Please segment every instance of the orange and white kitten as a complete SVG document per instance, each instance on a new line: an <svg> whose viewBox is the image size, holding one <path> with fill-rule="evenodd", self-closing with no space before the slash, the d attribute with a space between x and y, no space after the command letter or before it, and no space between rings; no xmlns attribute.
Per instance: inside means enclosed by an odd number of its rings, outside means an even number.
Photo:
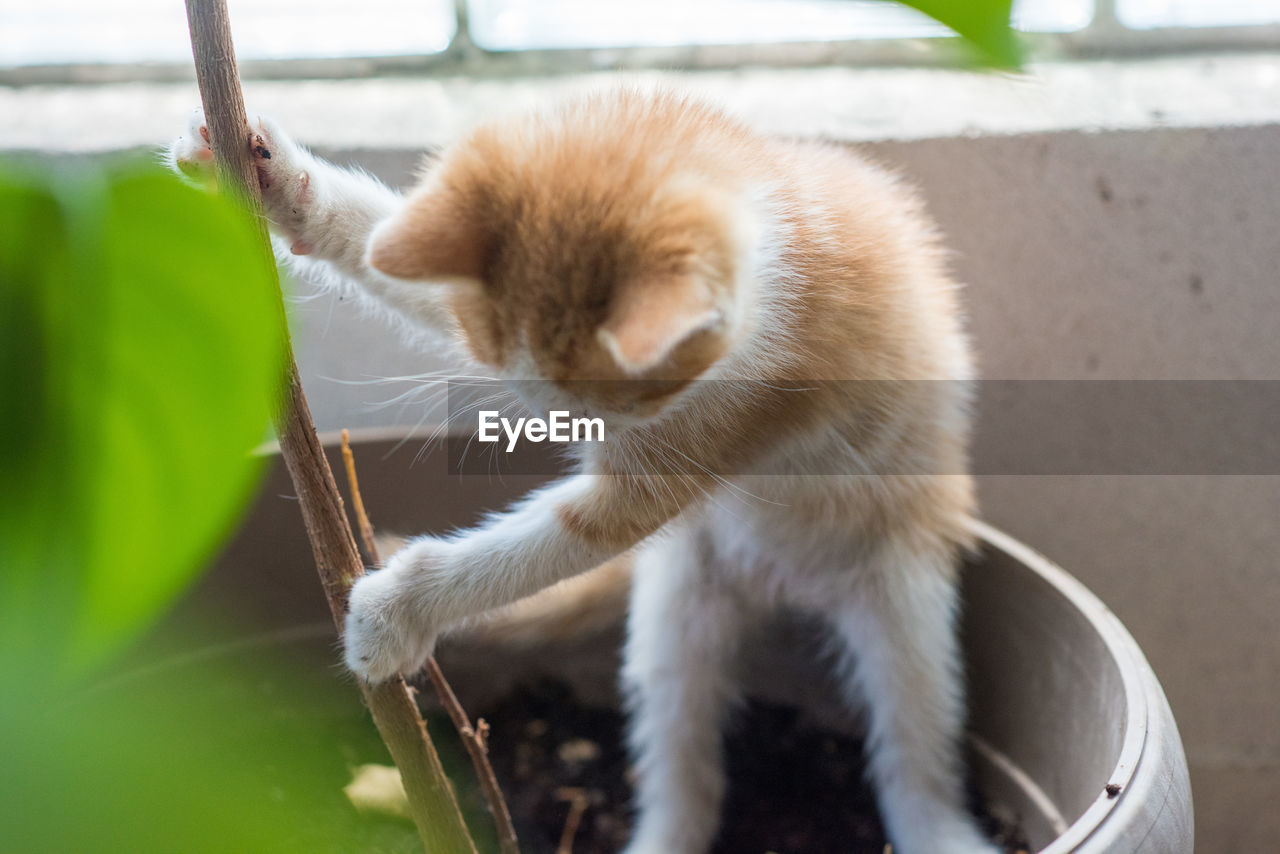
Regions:
<svg viewBox="0 0 1280 854"><path fill-rule="evenodd" d="M850 702L868 706L868 762L887 831L898 854L994 853L966 811L960 745L965 706L956 632L958 554L971 543L972 487L966 472L970 360L952 282L933 228L915 195L890 174L840 148L765 138L709 107L676 95L619 90L478 128L425 167L419 186L403 197L362 173L339 169L307 153L268 120L255 123L257 164L268 212L281 242L309 266L418 333L433 335L512 384L529 408L603 416L606 440L578 448L579 470L468 531L415 539L352 589L345 641L348 667L370 681L416 671L447 629L630 552L634 565L623 678L629 698L639 811L628 854L702 854L713 844L724 788L720 730L735 693L733 662L745 630L783 607L824 617L842 652L841 674ZM172 164L190 173L209 159L199 114L169 152Z"/></svg>

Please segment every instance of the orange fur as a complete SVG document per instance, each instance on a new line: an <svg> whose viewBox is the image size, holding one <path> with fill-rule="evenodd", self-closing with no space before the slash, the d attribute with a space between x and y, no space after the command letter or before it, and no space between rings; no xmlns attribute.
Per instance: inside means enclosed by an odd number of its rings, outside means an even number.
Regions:
<svg viewBox="0 0 1280 854"><path fill-rule="evenodd" d="M914 192L892 174L842 148L761 137L712 109L679 96L621 91L584 99L555 111L484 126L453 147L430 170L397 219L376 234L371 253L376 266L456 289L452 304L466 342L477 359L508 370L525 349L532 377L549 379L604 413L652 415L759 329L743 260L762 228L786 229L777 266L790 270L796 297L789 302L786 340L758 377L769 385L706 390L703 401L671 420L646 426L661 444L615 446L588 455L588 469L622 475L556 513L566 529L589 545L623 548L655 531L705 494L709 481L691 476L635 478L635 474L669 471L672 454L715 472L739 472L811 432L833 425L865 455L870 472L903 471L901 476L852 478L830 491L785 496L797 524L856 525L871 539L897 535L964 547L974 499L967 475L966 393L960 384L901 381L968 379L970 368L954 290L935 231ZM762 225L751 220L752 194L767 186L783 221ZM784 391L788 384L865 379L882 383L824 385L806 396ZM769 483L751 489L769 497Z"/></svg>

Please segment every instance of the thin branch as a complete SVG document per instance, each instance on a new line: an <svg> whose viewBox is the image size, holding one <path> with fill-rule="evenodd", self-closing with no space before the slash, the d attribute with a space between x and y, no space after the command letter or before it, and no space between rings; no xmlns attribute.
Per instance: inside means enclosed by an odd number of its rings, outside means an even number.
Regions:
<svg viewBox="0 0 1280 854"><path fill-rule="evenodd" d="M589 803L586 793L583 789L574 787L561 787L556 793L558 798L569 802L569 809L557 849L557 854L572 854L573 846L581 821Z"/></svg>
<svg viewBox="0 0 1280 854"><path fill-rule="evenodd" d="M364 570L336 485L310 415L291 348L287 347L286 406L274 417L282 455L293 480L321 582L338 631L342 633L349 588ZM219 188L244 202L257 217L264 257L271 258L271 249L261 211L260 189L248 145L249 133L225 0L185 0L198 83L214 153ZM402 678L374 685L360 684L375 724L401 772L411 813L427 854L475 854L476 848L464 822L455 795L417 709ZM284 305L282 293L279 306L283 329Z"/></svg>
<svg viewBox="0 0 1280 854"><path fill-rule="evenodd" d="M375 566L380 566L381 562L375 542L373 529L365 509L359 488L353 453L349 444L349 431L344 428L341 432L341 450L355 516L359 533L369 559Z"/></svg>
<svg viewBox="0 0 1280 854"><path fill-rule="evenodd" d="M488 725L480 719L474 729L469 723L469 719L434 658L429 658L426 663L426 672L459 733L475 768L486 800L494 817L501 854L519 854L519 846L510 813L488 758L487 745Z"/></svg>
<svg viewBox="0 0 1280 854"><path fill-rule="evenodd" d="M426 671L443 705L454 724L473 764L483 792L495 822L501 854L519 854L518 842L509 810L487 755L487 738L488 726L481 718L473 728L469 718L434 658L429 658L426 663ZM366 552L375 565L381 565L381 560L374 536L374 531L366 513L360 491L353 453L349 444L349 432L343 429L341 446L353 507Z"/></svg>

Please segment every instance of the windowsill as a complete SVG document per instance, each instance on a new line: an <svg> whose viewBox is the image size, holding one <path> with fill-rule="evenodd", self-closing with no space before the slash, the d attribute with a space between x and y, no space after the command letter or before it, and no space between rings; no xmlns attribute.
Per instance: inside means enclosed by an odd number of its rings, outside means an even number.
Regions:
<svg viewBox="0 0 1280 854"><path fill-rule="evenodd" d="M856 141L929 138L985 134L1003 135L1054 130L1096 130L1257 125L1280 122L1280 51L1135 60L1054 62L1034 65L1022 76L911 68L864 68L754 69L676 73L646 72L627 75L626 79L661 82L700 92L768 132ZM546 102L548 96L620 79L614 73L495 80L454 77L305 81L249 81L244 88L251 108L270 113L302 141L329 149L417 149L442 144L478 120ZM47 153L116 150L162 143L172 137L199 98L193 82L0 88L0 149L36 150Z"/></svg>

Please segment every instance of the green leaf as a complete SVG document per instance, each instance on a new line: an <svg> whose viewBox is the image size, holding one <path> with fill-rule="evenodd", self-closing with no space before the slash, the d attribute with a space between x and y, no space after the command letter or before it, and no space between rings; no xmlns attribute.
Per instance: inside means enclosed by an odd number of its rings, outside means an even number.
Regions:
<svg viewBox="0 0 1280 854"><path fill-rule="evenodd" d="M916 9L933 18L951 29L977 49L981 61L997 67L1015 69L1021 66L1023 59L1023 48L1010 23L1013 0L899 0L902 4Z"/></svg>
<svg viewBox="0 0 1280 854"><path fill-rule="evenodd" d="M190 189L157 169L123 166L101 172L87 171L73 179L0 169L0 394L15 404L0 441L0 477L6 485L0 508L0 639L29 666L67 673L101 661L144 630L202 569L245 505L263 467L249 452L260 442L279 396L284 337L275 273L263 251L254 224L225 199Z"/></svg>
<svg viewBox="0 0 1280 854"><path fill-rule="evenodd" d="M353 698L351 686L333 677L331 642L326 638L298 642L244 637L236 620L187 608L183 623L167 625L111 664L106 673L79 682L52 701L39 706L23 705L7 716L0 702L0 730L4 735L0 779L0 851L11 854L419 854L424 850L412 824L359 817L342 792L352 764L390 761L365 708ZM5 683L0 692L23 693L23 686Z"/></svg>

